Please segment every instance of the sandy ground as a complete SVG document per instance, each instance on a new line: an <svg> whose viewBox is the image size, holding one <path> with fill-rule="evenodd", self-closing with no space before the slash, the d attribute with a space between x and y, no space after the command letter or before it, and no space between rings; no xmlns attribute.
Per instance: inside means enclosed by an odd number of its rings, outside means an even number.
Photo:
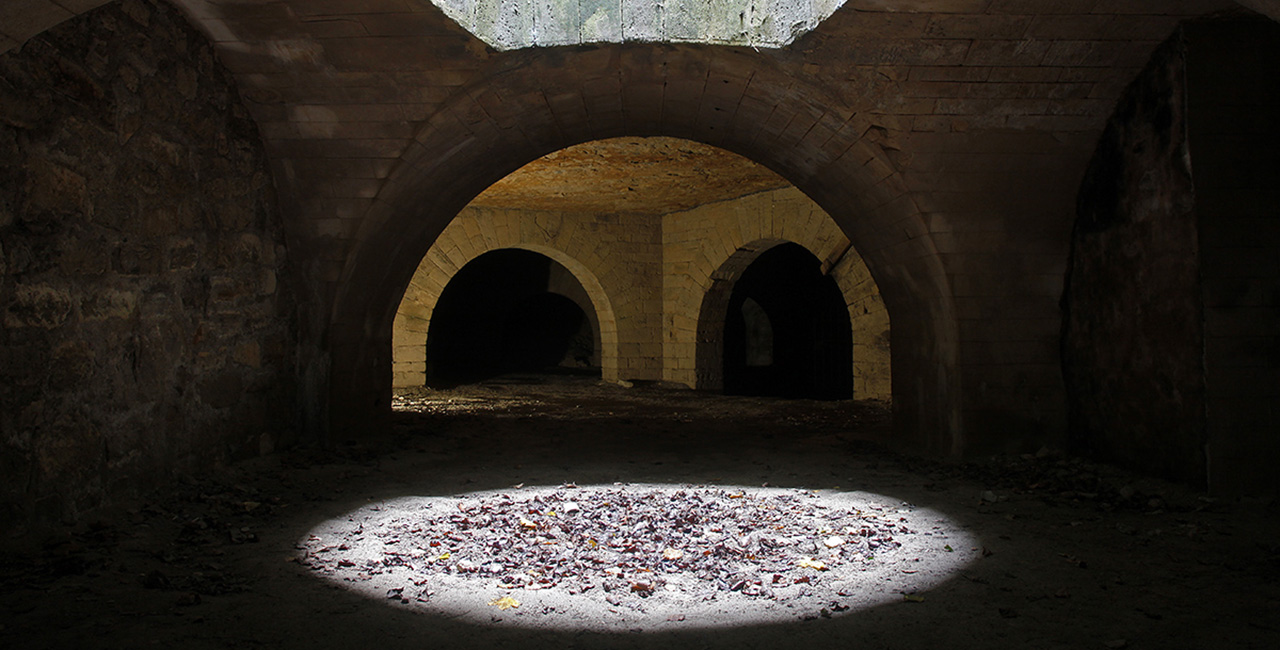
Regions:
<svg viewBox="0 0 1280 650"><path fill-rule="evenodd" d="M9 537L0 566L0 648L830 648L1280 648L1280 518L1270 502L1211 499L1176 486L1057 456L1004 458L968 465L941 464L894 453L884 410L873 404L716 397L649 387L622 388L577 378L541 382L516 378L475 387L403 396L393 435L324 451L298 450L238 465L216 476L190 481L116 516L52 532ZM856 606L822 615L819 598L779 615L751 611L751 599L720 598L710 610L690 600L636 609L585 608L575 613L532 605L546 594L532 594L516 609L487 604L517 591L442 581L425 602L387 598L382 588L359 590L371 580L333 578L299 560L314 530L347 525L380 504L569 483L580 485L735 486L802 490L838 498L880 499L946 522L954 550L933 553L957 561L914 586L900 568L888 587L844 576L841 588ZM476 599L463 608L434 606L469 590Z"/></svg>

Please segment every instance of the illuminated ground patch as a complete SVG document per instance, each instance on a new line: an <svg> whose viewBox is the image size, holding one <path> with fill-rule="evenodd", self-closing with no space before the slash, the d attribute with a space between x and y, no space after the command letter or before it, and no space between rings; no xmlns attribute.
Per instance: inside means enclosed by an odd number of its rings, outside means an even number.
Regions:
<svg viewBox="0 0 1280 650"><path fill-rule="evenodd" d="M447 497L408 497L370 505L316 527L299 546L301 563L328 579L375 598L445 616L539 627L595 629L658 629L671 626L724 626L832 616L887 602L913 599L979 555L976 539L937 512L868 493L789 489L627 484L611 486L517 488Z"/></svg>

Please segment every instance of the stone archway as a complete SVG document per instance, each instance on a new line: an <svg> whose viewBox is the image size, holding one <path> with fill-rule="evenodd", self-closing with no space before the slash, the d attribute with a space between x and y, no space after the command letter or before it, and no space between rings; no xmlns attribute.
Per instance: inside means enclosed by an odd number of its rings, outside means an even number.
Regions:
<svg viewBox="0 0 1280 650"><path fill-rule="evenodd" d="M752 242L736 250L711 276L711 284L705 292L699 312L697 327L696 365L697 389L718 391L724 389L724 356L723 333L727 313L734 285L751 264L765 252L784 243L780 238Z"/></svg>
<svg viewBox="0 0 1280 650"><path fill-rule="evenodd" d="M427 347L426 342L433 312L447 284L459 270L486 253L507 249L526 250L543 255L568 271L586 293L589 304L579 304L590 321L595 334L603 380L618 379L618 329L613 303L594 271L574 256L546 243L530 242L519 237L517 232L491 220L476 219L473 211L459 216L458 227L447 230L438 240L418 267L397 311L393 328L394 344L393 369L396 385L421 385L425 380Z"/></svg>
<svg viewBox="0 0 1280 650"><path fill-rule="evenodd" d="M333 425L339 429L389 409L390 334L396 306L417 262L454 214L487 186L537 157L579 142L627 134L681 137L718 146L764 164L791 182L826 210L864 256L894 322L893 345L895 427L928 451L951 452L961 446L956 360L956 323L949 283L922 216L884 150L863 136L872 128L864 118L843 112L824 92L746 54L732 49L693 46L625 45L570 51L532 51L435 114L421 130L370 208L339 284L328 340L332 360L330 402Z"/></svg>
<svg viewBox="0 0 1280 650"><path fill-rule="evenodd" d="M806 247L781 239L756 240L738 249L712 274L698 314L696 370L697 388L729 393L843 400L853 396L853 344L849 308L835 279L823 270L820 260ZM753 351L749 321L757 320L767 340L754 342L761 348Z"/></svg>
<svg viewBox="0 0 1280 650"><path fill-rule="evenodd" d="M858 251L829 216L800 191L793 187L768 191L664 216L664 264L671 275L664 281L666 380L719 391L719 382L696 376L696 371L707 366L698 361L700 340L719 335L719 329L698 334L704 301L715 280L723 275L732 256L744 249L752 249L772 243L792 242L805 248L820 261L821 272L833 278L842 296L852 330L853 396L860 399L891 400L891 369L890 322L881 294Z"/></svg>
<svg viewBox="0 0 1280 650"><path fill-rule="evenodd" d="M543 372L582 368L588 365L600 333L590 297L569 270L545 255L520 248L500 248L478 255L449 277L445 287L430 305L432 310L424 345L415 346L417 350L425 350L425 385L436 387L449 387L478 381L513 372Z"/></svg>

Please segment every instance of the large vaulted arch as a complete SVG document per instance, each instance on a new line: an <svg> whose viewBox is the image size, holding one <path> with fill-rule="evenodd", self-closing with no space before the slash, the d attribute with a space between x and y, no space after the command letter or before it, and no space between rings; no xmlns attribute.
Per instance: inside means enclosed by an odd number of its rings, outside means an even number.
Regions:
<svg viewBox="0 0 1280 650"><path fill-rule="evenodd" d="M398 302L422 255L457 212L489 185L538 156L588 140L627 135L667 135L713 144L759 162L793 183L829 213L863 255L883 295L892 319L895 421L900 432L938 453L959 450L963 444L955 376L956 328L949 284L925 224L886 152L866 136L874 125L863 116L846 112L820 88L805 84L740 49L694 46L624 45L586 49L537 51L524 54L481 85L459 93L424 124L371 206L339 283L329 334L332 358L330 408L336 430L389 408L390 331Z"/></svg>

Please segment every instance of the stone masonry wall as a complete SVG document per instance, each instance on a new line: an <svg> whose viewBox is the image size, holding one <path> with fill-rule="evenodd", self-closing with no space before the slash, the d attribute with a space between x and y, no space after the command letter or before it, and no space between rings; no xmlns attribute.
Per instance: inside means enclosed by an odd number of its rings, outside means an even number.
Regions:
<svg viewBox="0 0 1280 650"><path fill-rule="evenodd" d="M259 454L287 441L293 415L292 300L283 282L286 260L275 196L256 128L208 43L165 3L125 0L72 19L0 57L0 528L43 519L71 519L97 505L161 485L175 474L202 470L229 458Z"/></svg>
<svg viewBox="0 0 1280 650"><path fill-rule="evenodd" d="M829 217L798 190L789 188L707 205L661 217L569 214L468 207L445 229L425 257L403 298L394 326L393 381L396 386L422 385L425 375L425 346L432 310L449 279L472 258L495 248L514 247L543 252L573 270L596 305L610 306L599 315L602 343L602 375L607 379L661 379L693 387L697 385L695 363L697 321L702 300L716 270L740 247L761 239L789 240L808 247L830 269L849 306L854 347L854 395L858 398L890 399L889 316L865 264Z"/></svg>
<svg viewBox="0 0 1280 650"><path fill-rule="evenodd" d="M792 187L750 195L734 200L704 205L685 212L666 215L663 220L664 379L692 386L697 384L696 354L698 321L704 295L712 284L713 276L738 249L761 240L791 241L805 247L822 261L822 269L834 277L848 305L853 337L854 398L889 400L891 393L888 313L868 268L832 219L798 189Z"/></svg>
<svg viewBox="0 0 1280 650"><path fill-rule="evenodd" d="M638 215L584 214L468 207L451 222L428 251L406 291L393 326L393 382L395 386L421 385L425 379L425 343L432 310L449 279L465 264L485 252L502 248L520 248L546 254L574 274L594 303L600 332L602 376L606 379L658 380L662 373L660 327L661 319L659 220Z"/></svg>

